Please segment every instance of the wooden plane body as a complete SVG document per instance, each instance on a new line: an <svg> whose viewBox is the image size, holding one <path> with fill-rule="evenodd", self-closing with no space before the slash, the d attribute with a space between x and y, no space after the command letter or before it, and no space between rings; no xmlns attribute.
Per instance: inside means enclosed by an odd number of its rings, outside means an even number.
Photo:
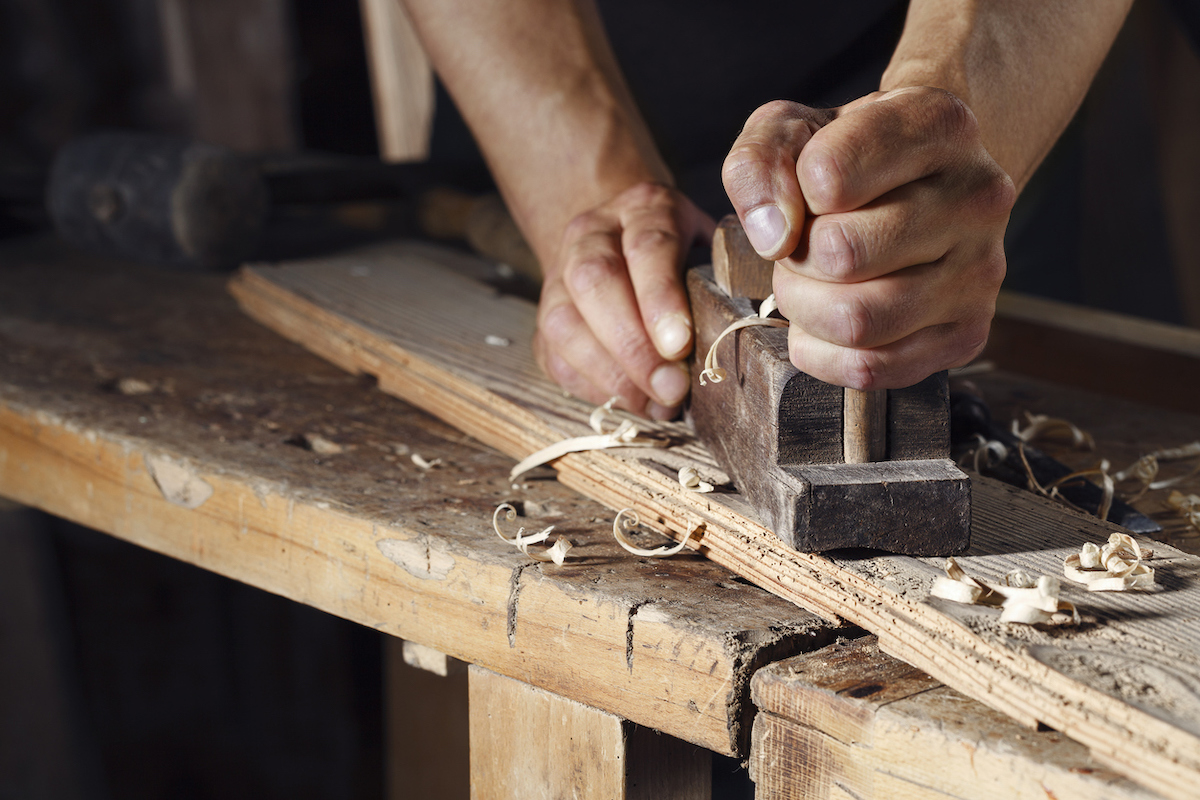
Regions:
<svg viewBox="0 0 1200 800"><path fill-rule="evenodd" d="M970 543L970 480L949 458L950 438L948 385L945 371L911 387L887 392L887 461L849 465L843 461L843 390L798 371L788 360L786 328L750 327L735 332L720 343L717 356L728 377L702 386L698 379L710 345L730 323L756 313L750 299L729 297L714 281L711 267L690 269L688 283L696 334L692 392L687 416L697 432L762 518L783 542L799 551L817 552L850 547L872 548L910 555L946 555L963 552Z"/></svg>

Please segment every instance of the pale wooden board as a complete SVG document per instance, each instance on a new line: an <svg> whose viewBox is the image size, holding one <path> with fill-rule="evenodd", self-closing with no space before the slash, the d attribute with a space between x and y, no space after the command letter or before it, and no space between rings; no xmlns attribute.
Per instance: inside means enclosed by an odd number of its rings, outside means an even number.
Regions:
<svg viewBox="0 0 1200 800"><path fill-rule="evenodd" d="M697 495L681 490L672 473L681 463L692 463L721 480L712 461L681 424L653 426L680 441L671 451L607 451L566 456L556 463L560 481L614 508L631 507L675 537L701 523L700 551L751 581L827 617L843 617L879 635L882 648L956 688L1031 726L1037 720L1086 744L1100 761L1169 796L1190 797L1200 776L1200 706L1195 689L1200 685L1199 559L1160 545L1156 562L1164 589L1156 594L1088 596L1069 588L1064 594L1082 605L1087 620L1079 630L1044 631L998 624L992 612L924 600L939 567L934 561L903 558L825 558L786 550L732 494ZM398 247L285 265L249 267L231 285L247 312L348 370L375 374L383 391L396 393L516 458L563 437L586 433L589 407L568 397L539 375L528 346L534 322L534 306L464 280L439 267L437 252L426 247ZM1103 542L1114 527L990 481L977 481L974 491L974 545L962 561L968 570L990 579L1013 567L1057 575L1064 556L1088 541ZM508 348L484 345L488 335L509 339Z"/></svg>
<svg viewBox="0 0 1200 800"><path fill-rule="evenodd" d="M834 636L826 623L695 555L663 563L629 556L612 541L608 510L549 479L514 489L506 477L511 460L267 331L238 311L220 277L174 274L79 257L60 247L16 252L0 248L0 494L398 637L417 642L726 754L743 755L748 741L749 677L760 664L822 645ZM490 527L491 510L506 499L525 507L524 525L536 529L550 525L575 543L577 559L565 567L535 564L495 536ZM323 454L300 445L316 433L342 450ZM125 395L115 387L124 378L143 382L146 392ZM410 452L443 462L425 472L409 461ZM664 541L656 533L645 534L647 546Z"/></svg>

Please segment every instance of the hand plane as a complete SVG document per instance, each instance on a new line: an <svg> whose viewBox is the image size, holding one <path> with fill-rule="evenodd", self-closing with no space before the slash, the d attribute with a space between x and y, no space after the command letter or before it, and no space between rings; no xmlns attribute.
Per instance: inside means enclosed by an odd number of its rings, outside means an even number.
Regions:
<svg viewBox="0 0 1200 800"><path fill-rule="evenodd" d="M909 388L865 392L826 384L796 369L788 359L787 328L758 326L739 329L719 342L717 357L728 375L719 382L698 383L709 348L731 323L757 313L757 302L770 294L773 264L755 254L735 216L720 223L714 239L712 266L691 268L686 279L695 328L692 389L686 417L760 517L784 543L799 551L818 552L841 548L869 548L910 555L939 556L963 552L968 547L970 531L970 481L950 459L950 415L947 373L942 371Z"/></svg>

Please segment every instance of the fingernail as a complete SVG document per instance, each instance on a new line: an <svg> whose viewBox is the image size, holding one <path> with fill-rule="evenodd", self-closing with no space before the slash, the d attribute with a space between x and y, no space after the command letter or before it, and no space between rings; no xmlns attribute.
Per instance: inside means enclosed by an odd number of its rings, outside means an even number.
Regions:
<svg viewBox="0 0 1200 800"><path fill-rule="evenodd" d="M776 205L764 205L752 210L745 215L745 231L751 244L760 255L765 257L775 253L787 234L787 224L783 214Z"/></svg>
<svg viewBox="0 0 1200 800"><path fill-rule="evenodd" d="M691 383L690 374L686 366L681 362L671 362L660 366L652 374L650 380L650 386L658 402L665 406L672 406L680 404L688 393Z"/></svg>
<svg viewBox="0 0 1200 800"><path fill-rule="evenodd" d="M654 336L657 349L664 358L673 358L681 355L691 341L692 333L692 327L690 319L681 312L673 312L662 317L655 323Z"/></svg>

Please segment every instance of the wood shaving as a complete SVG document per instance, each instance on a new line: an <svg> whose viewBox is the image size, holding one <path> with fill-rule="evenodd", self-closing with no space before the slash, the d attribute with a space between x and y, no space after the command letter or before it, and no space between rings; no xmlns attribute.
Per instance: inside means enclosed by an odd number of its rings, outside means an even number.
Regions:
<svg viewBox="0 0 1200 800"><path fill-rule="evenodd" d="M1011 428L1012 434L1022 441L1029 443L1039 440L1047 440L1065 441L1076 447L1089 450L1095 449L1093 437L1065 419L1053 418L1046 415L1036 415L1026 412L1027 426L1021 427L1017 420L1013 420Z"/></svg>
<svg viewBox="0 0 1200 800"><path fill-rule="evenodd" d="M553 524L538 532L525 536L525 527L519 527L514 537L510 539L500 531L499 517L501 512L505 512L505 518L510 521L516 519L517 515L516 509L510 504L504 502L495 509L492 522L494 530L499 538L509 544L514 546L525 555L539 562L552 562L560 566L564 563L567 554L572 547L571 543L561 536L557 538L553 545L540 551L530 551L528 546L545 542L549 537L554 528Z"/></svg>
<svg viewBox="0 0 1200 800"><path fill-rule="evenodd" d="M412 463L422 470L430 470L438 467L442 465L442 461L439 457L431 460L427 460L419 454L414 452L410 457Z"/></svg>
<svg viewBox="0 0 1200 800"><path fill-rule="evenodd" d="M126 377L121 379L116 382L115 387L118 393L133 396L153 393L156 389L151 383L137 378Z"/></svg>
<svg viewBox="0 0 1200 800"><path fill-rule="evenodd" d="M756 326L777 327L785 327L789 324L787 320L776 318L766 318L754 316L737 320L730 324L714 341L705 357L704 368L699 376L700 385L704 386L709 382L718 383L726 378L727 372L717 365L716 352L718 347L722 340L731 333L744 328Z"/></svg>
<svg viewBox="0 0 1200 800"><path fill-rule="evenodd" d="M767 318L778 309L775 294L773 293L761 302L758 312L758 316L761 318Z"/></svg>
<svg viewBox="0 0 1200 800"><path fill-rule="evenodd" d="M617 419L612 407L617 398L614 397L594 410L588 419L591 427L598 433L594 435L570 438L559 441L532 454L517 464L510 472L510 481L515 481L519 476L532 469L555 460L570 453L621 447L667 447L669 439L644 435L634 419ZM618 423L614 429L605 432L604 423L611 420Z"/></svg>
<svg viewBox="0 0 1200 800"><path fill-rule="evenodd" d="M686 466L679 470L678 478L681 485L685 490L701 493L708 493L714 491L714 486L710 483L702 480L696 467Z"/></svg>
<svg viewBox="0 0 1200 800"><path fill-rule="evenodd" d="M1044 575L1035 579L1023 571L1015 570L1006 575L1003 584L991 585L968 575L953 557L945 559L946 576L938 576L930 591L930 595L954 602L1002 608L1000 621L1027 624L1079 624L1080 617L1073 603L1059 599L1060 585L1056 578Z"/></svg>
<svg viewBox="0 0 1200 800"><path fill-rule="evenodd" d="M1131 535L1120 533L1112 533L1108 543L1101 547L1089 542L1083 545L1080 553L1068 556L1064 562L1064 574L1069 580L1086 585L1089 591L1126 591L1131 589L1152 587L1155 583L1153 568L1143 563L1143 559L1152 557L1152 551L1142 549Z"/></svg>
<svg viewBox="0 0 1200 800"><path fill-rule="evenodd" d="M1178 513L1185 518L1190 525L1200 531L1200 495L1194 494L1185 495L1177 490L1173 490L1168 499L1168 504Z"/></svg>
<svg viewBox="0 0 1200 800"><path fill-rule="evenodd" d="M332 455L341 453L344 449L342 446L315 433L307 433L302 436L307 449L320 455Z"/></svg>
<svg viewBox="0 0 1200 800"><path fill-rule="evenodd" d="M630 508L626 508L619 511L613 521L613 534L618 543L626 550L635 555L647 557L667 557L675 555L682 551L694 533L698 530L700 526L691 526L682 540L673 546L661 546L653 549L639 548L627 539L626 533L635 529L640 525L640 519L636 511Z"/></svg>

